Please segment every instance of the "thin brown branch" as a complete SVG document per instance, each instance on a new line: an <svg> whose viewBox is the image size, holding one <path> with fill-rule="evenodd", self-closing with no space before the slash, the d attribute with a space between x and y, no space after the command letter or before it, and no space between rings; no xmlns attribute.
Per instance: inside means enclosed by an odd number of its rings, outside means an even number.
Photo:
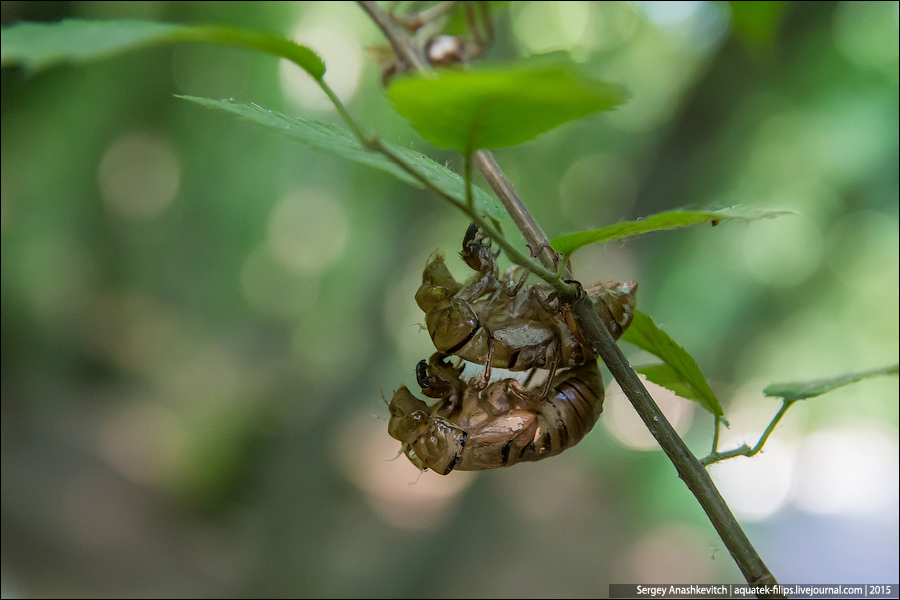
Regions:
<svg viewBox="0 0 900 600"><path fill-rule="evenodd" d="M697 499L749 584L773 586L778 583L757 553L704 468L676 432L652 398L610 335L594 305L583 291L573 302L573 311L588 339L595 343L595 348L648 428L674 465L680 477ZM758 597L780 598L785 596L763 594Z"/></svg>
<svg viewBox="0 0 900 600"><path fill-rule="evenodd" d="M397 57L419 72L426 72L431 70L426 60L410 43L403 30L393 22L390 16L375 1L359 1L358 4L363 8L389 41Z"/></svg>
<svg viewBox="0 0 900 600"><path fill-rule="evenodd" d="M554 270L558 268L558 255L553 251L548 237L533 217L503 172L490 151L481 150L475 153L476 163L491 187L501 201L510 216L525 238L529 246L535 254L547 268ZM571 276L567 269L566 273Z"/></svg>
<svg viewBox="0 0 900 600"><path fill-rule="evenodd" d="M761 559L703 467L674 429L651 397L604 325L595 306L583 291L563 299L569 301L584 332L648 428L674 465L680 477L695 496L750 585L776 585L777 581ZM480 151L475 154L477 164L532 248L548 268L555 271L555 254L549 244L549 239L534 219L505 176L490 152ZM422 72L429 72L431 69L399 28L382 26L382 22L390 19L379 6L372 2L360 2L389 40L398 55ZM760 594L759 597L781 598L785 596Z"/></svg>

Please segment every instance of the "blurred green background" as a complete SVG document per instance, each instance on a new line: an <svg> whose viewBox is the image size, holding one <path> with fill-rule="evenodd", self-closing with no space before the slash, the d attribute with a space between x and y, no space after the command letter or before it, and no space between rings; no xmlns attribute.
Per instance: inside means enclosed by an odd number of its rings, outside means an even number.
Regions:
<svg viewBox="0 0 900 600"><path fill-rule="evenodd" d="M239 99L293 115L338 120L298 68L246 51L197 44L138 51L82 67L60 66L32 77L13 67L2 71L2 583L4 596L604 596L608 583L741 582L742 577L697 504L612 383L601 423L579 446L552 460L491 472L418 475L387 434L384 396L413 379L413 365L432 351L413 297L428 254L442 247L460 278L467 274L455 255L467 222L437 198L376 171L309 150L268 130L172 97L176 94ZM600 279L639 280L638 305L693 354L725 406L732 428L723 434L723 448L755 441L780 404L760 392L769 383L830 377L898 362L898 3L523 2L495 11L496 42L487 58L503 60L563 48L601 77L629 88L633 99L619 111L568 124L521 146L496 152L497 158L550 237L675 208L742 205L796 209L800 216L653 234L576 254L575 275L587 284ZM713 467L714 478L772 572L783 583L896 583L898 579L898 382L881 377L793 407L760 456ZM459 156L429 148L389 106L366 48L384 40L354 3L3 2L2 23L70 17L224 23L284 33L320 51L329 67L327 78L360 121L392 142L409 144L460 169ZM712 419L666 391L650 389L698 456L710 449Z"/></svg>

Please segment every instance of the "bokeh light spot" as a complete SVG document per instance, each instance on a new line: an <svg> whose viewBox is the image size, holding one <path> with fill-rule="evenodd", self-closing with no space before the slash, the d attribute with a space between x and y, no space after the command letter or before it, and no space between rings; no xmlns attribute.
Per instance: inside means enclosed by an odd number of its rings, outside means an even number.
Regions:
<svg viewBox="0 0 900 600"><path fill-rule="evenodd" d="M769 438L762 452L750 458L744 457L733 458L710 466L709 471L721 493L738 518L750 521L760 521L766 519L785 505L788 499L793 469L793 456L789 448L775 439ZM720 444L720 452L740 446L745 439L752 440L748 445L757 442L760 432L748 432L741 439L732 434L724 436Z"/></svg>
<svg viewBox="0 0 900 600"><path fill-rule="evenodd" d="M705 546L703 538L696 530L682 525L670 525L655 528L635 542L633 546L620 555L622 562L614 572L627 574L623 579L646 582L664 582L672 584L683 584L709 580L711 563L707 558L715 549Z"/></svg>
<svg viewBox="0 0 900 600"><path fill-rule="evenodd" d="M338 66L338 68L327 68L324 78L344 104L350 103L357 90L363 64L363 57L355 31L338 21L328 19L313 23L303 20L293 30L290 37L298 43L310 47L321 57L327 66ZM286 97L304 109L324 111L333 110L334 106L312 77L301 68L287 59L280 59L279 72L282 90Z"/></svg>
<svg viewBox="0 0 900 600"><path fill-rule="evenodd" d="M142 133L132 133L121 137L112 143L101 160L98 172L98 179L103 199L109 209L122 217L137 220L147 220L159 216L174 200L178 192L180 181L180 169L179 162L169 143L154 135Z"/></svg>
<svg viewBox="0 0 900 600"><path fill-rule="evenodd" d="M660 450L659 446L620 388L617 382L613 381L607 389L602 422L618 441L630 448L638 450ZM666 417L679 434L684 434L690 426L693 416L693 403L680 397L668 390L649 382L641 375L644 384Z"/></svg>
<svg viewBox="0 0 900 600"><path fill-rule="evenodd" d="M729 21L727 12L716 2L691 0L687 1L641 1L634 3L646 16L648 20L666 34L679 41L685 46L697 50L701 50L711 47L723 37L727 30Z"/></svg>
<svg viewBox="0 0 900 600"><path fill-rule="evenodd" d="M397 456L401 444L387 434L387 423L362 413L347 421L337 438L336 450L345 476L365 493L369 504L383 521L400 529L434 529L446 522L453 513L451 506L456 497L475 480L475 472L453 472L445 477L430 471L422 473L403 455Z"/></svg>
<svg viewBox="0 0 900 600"><path fill-rule="evenodd" d="M820 266L823 258L823 237L817 226L809 219L800 215L748 224L743 233L743 253L745 266L748 272L766 285L781 287L793 287L803 282L813 274Z"/></svg>
<svg viewBox="0 0 900 600"><path fill-rule="evenodd" d="M837 48L850 60L863 67L892 69L895 82L897 77L898 45L898 2L845 2L838 5L834 23L834 36Z"/></svg>
<svg viewBox="0 0 900 600"><path fill-rule="evenodd" d="M799 452L797 477L793 495L793 503L804 511L822 514L835 513L882 518L896 521L898 513L898 489L900 482L898 459L898 434L896 429L888 430L883 424L873 424L842 428L813 434L805 440Z"/></svg>
<svg viewBox="0 0 900 600"><path fill-rule="evenodd" d="M136 482L149 485L158 485L169 475L171 470L184 456L187 446L186 432L179 418L171 411L159 403L143 402L125 406L113 412L107 419L100 433L99 450L102 457L121 475Z"/></svg>
<svg viewBox="0 0 900 600"><path fill-rule="evenodd" d="M527 54L537 54L562 49L570 49L585 32L588 13L584 2L530 2L517 5L512 14L513 32L519 44Z"/></svg>
<svg viewBox="0 0 900 600"><path fill-rule="evenodd" d="M272 254L281 265L301 275L317 274L325 270L340 258L346 247L349 231L348 217L340 201L330 192L315 190L299 190L283 199L273 210L269 222L267 243Z"/></svg>

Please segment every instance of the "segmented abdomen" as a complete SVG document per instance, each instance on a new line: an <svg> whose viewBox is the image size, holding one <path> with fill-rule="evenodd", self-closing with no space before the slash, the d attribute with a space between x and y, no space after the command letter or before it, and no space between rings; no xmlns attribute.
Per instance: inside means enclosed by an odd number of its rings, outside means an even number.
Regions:
<svg viewBox="0 0 900 600"><path fill-rule="evenodd" d="M540 443L535 443L535 457L522 460L536 460L557 454L579 442L593 427L601 413L604 396L604 389L596 361L592 361L582 367L571 369L560 374L562 380L553 386L551 395L540 404L539 429Z"/></svg>
<svg viewBox="0 0 900 600"><path fill-rule="evenodd" d="M558 454L578 443L593 427L602 412L604 389L596 361L562 371L555 377L548 397L542 400L531 397L524 408L511 408L507 413L488 419L476 426L469 428L466 442L455 468L462 470L478 470L508 466L521 462L532 462Z"/></svg>

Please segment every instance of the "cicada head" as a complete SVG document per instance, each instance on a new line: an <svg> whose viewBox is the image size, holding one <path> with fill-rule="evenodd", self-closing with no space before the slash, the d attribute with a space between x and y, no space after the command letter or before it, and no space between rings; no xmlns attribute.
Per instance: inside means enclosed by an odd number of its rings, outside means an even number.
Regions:
<svg viewBox="0 0 900 600"><path fill-rule="evenodd" d="M637 282L633 281L622 283L608 281L598 283L585 290L591 298L595 305L599 302L603 301L616 323L605 323L613 334L614 339L618 339L630 325L633 319L635 309Z"/></svg>
<svg viewBox="0 0 900 600"><path fill-rule="evenodd" d="M410 444L424 434L428 427L429 409L425 402L415 397L406 386L401 386L395 393L389 405L390 415L388 430L390 436L406 444Z"/></svg>
<svg viewBox="0 0 900 600"><path fill-rule="evenodd" d="M427 314L457 294L462 287L454 278L446 266L442 255L438 255L427 264L423 273L421 287L416 291L415 299L420 309Z"/></svg>

